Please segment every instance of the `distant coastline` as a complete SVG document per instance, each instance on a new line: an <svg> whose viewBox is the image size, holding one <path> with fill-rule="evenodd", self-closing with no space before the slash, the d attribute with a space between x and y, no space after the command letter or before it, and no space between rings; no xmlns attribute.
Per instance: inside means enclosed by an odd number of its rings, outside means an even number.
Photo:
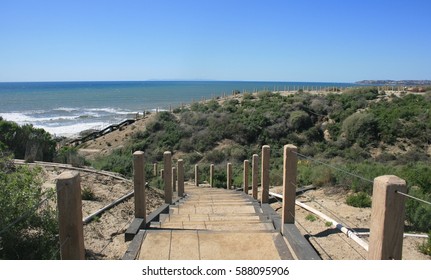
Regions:
<svg viewBox="0 0 431 280"><path fill-rule="evenodd" d="M359 81L355 82L355 84L364 85L380 85L384 86L388 85L393 86L422 86L431 85L431 80L361 80L363 81Z"/></svg>

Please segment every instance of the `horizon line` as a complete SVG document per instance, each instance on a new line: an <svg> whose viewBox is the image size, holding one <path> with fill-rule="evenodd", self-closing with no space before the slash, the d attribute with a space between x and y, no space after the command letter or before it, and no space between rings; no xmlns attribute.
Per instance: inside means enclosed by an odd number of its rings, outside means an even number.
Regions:
<svg viewBox="0 0 431 280"><path fill-rule="evenodd" d="M145 80L56 80L24 81L0 81L0 83L70 83L101 82L246 82L269 83L316 83L349 84L354 84L359 81L351 82L350 80L349 82L343 81L294 81L272 80L233 80L201 79L147 79Z"/></svg>

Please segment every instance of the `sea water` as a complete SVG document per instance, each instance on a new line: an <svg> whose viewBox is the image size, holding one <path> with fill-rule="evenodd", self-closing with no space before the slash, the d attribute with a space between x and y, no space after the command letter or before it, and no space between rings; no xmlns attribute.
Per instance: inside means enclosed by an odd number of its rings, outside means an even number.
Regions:
<svg viewBox="0 0 431 280"><path fill-rule="evenodd" d="M142 82L52 82L0 83L0 116L4 119L16 122L21 125L26 124L31 124L58 136L73 136L84 130L91 129L101 129L109 125L118 123L128 118L134 118L137 112L165 110L196 101L232 94L233 91L250 92L265 90L278 91L301 87L310 88L331 87L335 86L340 87L354 86L353 84L339 83L305 83L283 82L255 82L213 81L144 81Z"/></svg>

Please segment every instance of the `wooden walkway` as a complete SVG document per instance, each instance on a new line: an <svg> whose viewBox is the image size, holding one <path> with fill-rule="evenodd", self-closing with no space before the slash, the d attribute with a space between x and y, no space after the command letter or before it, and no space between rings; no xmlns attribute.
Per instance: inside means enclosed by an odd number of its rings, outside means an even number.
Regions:
<svg viewBox="0 0 431 280"><path fill-rule="evenodd" d="M157 260L238 260L243 259L272 260L297 259L297 254L291 252L292 246L312 253L306 258L313 259L320 259L303 236L298 237L304 239L299 242L295 241L291 245L280 233L280 225L277 221L278 216L269 205L262 205L250 196L238 191L186 185L186 191L187 195L177 203L169 207L168 213L158 215L158 220L147 224L146 228L139 230L134 238L124 259ZM298 248L299 243L303 248Z"/></svg>

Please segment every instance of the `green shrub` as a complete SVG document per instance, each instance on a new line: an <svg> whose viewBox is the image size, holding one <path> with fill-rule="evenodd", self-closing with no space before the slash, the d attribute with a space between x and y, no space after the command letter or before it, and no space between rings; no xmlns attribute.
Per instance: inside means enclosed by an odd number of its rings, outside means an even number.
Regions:
<svg viewBox="0 0 431 280"><path fill-rule="evenodd" d="M334 174L334 170L328 167L320 165L318 165L313 167L310 174L310 177L312 184L318 187L326 186L335 184L336 182L336 178Z"/></svg>
<svg viewBox="0 0 431 280"><path fill-rule="evenodd" d="M313 222L317 220L316 216L312 214L308 214L305 218L307 220L311 222Z"/></svg>
<svg viewBox="0 0 431 280"><path fill-rule="evenodd" d="M371 199L369 195L363 192L359 192L354 194L349 195L346 199L346 203L351 206L359 208L362 208L371 207Z"/></svg>
<svg viewBox="0 0 431 280"><path fill-rule="evenodd" d="M431 206L412 199L406 199L406 219L408 222L411 229L424 232L429 232L431 229ZM431 201L431 193L424 193L423 190L417 187L415 187L410 189L409 194L413 196L427 201Z"/></svg>
<svg viewBox="0 0 431 280"><path fill-rule="evenodd" d="M42 190L41 172L41 168L30 168L26 166L14 166L10 158L0 152L0 226L0 259L54 259L59 257L58 223L55 208L51 206L52 202L55 198L55 192L52 190L46 191Z"/></svg>
<svg viewBox="0 0 431 280"><path fill-rule="evenodd" d="M209 152L205 155L206 161L216 164L221 163L225 160L226 157L223 151L218 150L214 150Z"/></svg>
<svg viewBox="0 0 431 280"><path fill-rule="evenodd" d="M82 156L78 154L78 148L76 147L64 146L57 151L55 156L54 158L54 162L62 163L66 164L70 164L75 167L81 167L88 164L88 161Z"/></svg>
<svg viewBox="0 0 431 280"><path fill-rule="evenodd" d="M0 117L0 148L9 150L13 152L15 158L21 159L25 159L30 162L35 160L48 161L52 161L55 153L56 142L49 133L42 129L36 128L29 124L20 126L14 122L6 121Z"/></svg>
<svg viewBox="0 0 431 280"><path fill-rule="evenodd" d="M299 131L307 130L312 124L311 120L309 116L306 112L302 111L292 111L289 118L289 122L291 126L294 130Z"/></svg>
<svg viewBox="0 0 431 280"><path fill-rule="evenodd" d="M424 254L431 256L431 230L428 235L428 240L420 245L419 246L419 250Z"/></svg>
<svg viewBox="0 0 431 280"><path fill-rule="evenodd" d="M84 187L81 192L81 196L82 200L87 200L92 201L96 200L96 197L93 191L90 187L86 186L88 187Z"/></svg>
<svg viewBox="0 0 431 280"><path fill-rule="evenodd" d="M359 112L361 113L355 113L348 117L344 120L342 126L342 130L345 134L348 141L352 143L358 143L362 147L364 147L370 143L378 139L378 132L377 121L374 115L369 113Z"/></svg>

